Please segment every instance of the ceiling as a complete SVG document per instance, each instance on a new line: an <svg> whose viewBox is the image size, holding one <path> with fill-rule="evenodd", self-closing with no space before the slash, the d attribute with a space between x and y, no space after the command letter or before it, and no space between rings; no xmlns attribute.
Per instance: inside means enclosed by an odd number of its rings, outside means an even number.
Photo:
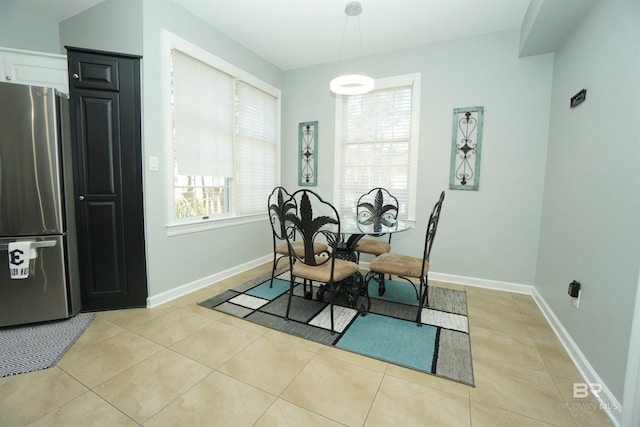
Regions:
<svg viewBox="0 0 640 427"><path fill-rule="evenodd" d="M373 54L510 29L520 29L530 0L360 0L364 12L357 18L349 18L344 45L343 40L346 19L345 8L348 0L172 0L176 3L283 70L290 70L317 64L337 61L340 56L347 58L363 54ZM16 4L61 21L98 4L103 0L11 0ZM360 22L361 48L356 48L356 19ZM170 0L148 0L152 4Z"/></svg>

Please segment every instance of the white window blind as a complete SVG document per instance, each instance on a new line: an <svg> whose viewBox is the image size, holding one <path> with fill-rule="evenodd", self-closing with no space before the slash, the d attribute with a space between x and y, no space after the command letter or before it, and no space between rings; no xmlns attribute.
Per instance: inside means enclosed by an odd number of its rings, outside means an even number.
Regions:
<svg viewBox="0 0 640 427"><path fill-rule="evenodd" d="M269 194L277 181L275 165L277 150L277 109L278 103L276 98L244 82L238 82L236 87L237 99L237 151L238 173L237 186L238 200L237 213L241 215L264 211L265 201L264 194Z"/></svg>
<svg viewBox="0 0 640 427"><path fill-rule="evenodd" d="M175 159L178 174L185 176L202 176L233 177L233 108L234 98L232 77L204 63L177 50L174 50L173 66L174 134Z"/></svg>
<svg viewBox="0 0 640 427"><path fill-rule="evenodd" d="M413 85L405 85L380 89L364 95L342 97L339 142L340 182L337 187L339 211L346 213L354 213L358 197L376 187L386 188L398 199L400 207L399 218L407 219L409 209L411 186L411 168L416 159L412 159L414 138L412 134L417 124L413 122Z"/></svg>

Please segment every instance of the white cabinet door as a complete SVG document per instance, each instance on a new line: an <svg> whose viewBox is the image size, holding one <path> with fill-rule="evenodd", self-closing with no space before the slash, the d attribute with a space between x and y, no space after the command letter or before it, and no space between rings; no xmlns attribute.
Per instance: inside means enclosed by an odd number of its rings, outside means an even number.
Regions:
<svg viewBox="0 0 640 427"><path fill-rule="evenodd" d="M0 48L0 69L2 72L2 81L23 84L51 87L55 88L68 95L68 84L67 61L66 56L4 48Z"/></svg>

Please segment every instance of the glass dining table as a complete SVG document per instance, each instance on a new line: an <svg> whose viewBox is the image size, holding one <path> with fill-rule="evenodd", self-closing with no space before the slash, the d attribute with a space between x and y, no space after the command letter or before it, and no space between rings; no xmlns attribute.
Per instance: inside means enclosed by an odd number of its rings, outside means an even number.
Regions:
<svg viewBox="0 0 640 427"><path fill-rule="evenodd" d="M378 236L405 231L413 228L413 223L398 220L392 221L362 221L354 216L341 217L341 222L340 233L336 237L336 256L337 258L358 263L358 255L356 249L360 240L367 235L374 236ZM366 315L370 306L370 301L367 289L365 287L364 276L358 271L351 277L335 285L334 290L335 294L340 294L345 296L350 306L360 311L362 315ZM325 292L329 290L326 286L322 286L318 289L317 296L318 300L322 300ZM366 306L360 302L360 298L366 298L367 303ZM326 225L330 229L333 225ZM334 229L337 235L337 229Z"/></svg>
<svg viewBox="0 0 640 427"><path fill-rule="evenodd" d="M358 258L356 249L359 241L364 237L368 235L373 236L380 236L405 231L413 228L413 223L398 220L392 221L362 221L353 216L350 216L341 218L341 228L337 246L339 258L355 262L357 262Z"/></svg>

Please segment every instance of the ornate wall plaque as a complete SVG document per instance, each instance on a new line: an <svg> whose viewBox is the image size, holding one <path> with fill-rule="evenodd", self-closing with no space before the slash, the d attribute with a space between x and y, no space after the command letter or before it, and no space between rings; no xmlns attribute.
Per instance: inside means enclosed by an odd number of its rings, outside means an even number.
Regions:
<svg viewBox="0 0 640 427"><path fill-rule="evenodd" d="M305 122L299 124L299 149L298 158L299 162L298 175L298 186L317 186L317 148L318 126L318 121L313 122Z"/></svg>
<svg viewBox="0 0 640 427"><path fill-rule="evenodd" d="M481 152L483 119L483 107L471 107L467 108L454 108L453 115L452 146L450 181L449 188L456 190L478 190L479 186Z"/></svg>

